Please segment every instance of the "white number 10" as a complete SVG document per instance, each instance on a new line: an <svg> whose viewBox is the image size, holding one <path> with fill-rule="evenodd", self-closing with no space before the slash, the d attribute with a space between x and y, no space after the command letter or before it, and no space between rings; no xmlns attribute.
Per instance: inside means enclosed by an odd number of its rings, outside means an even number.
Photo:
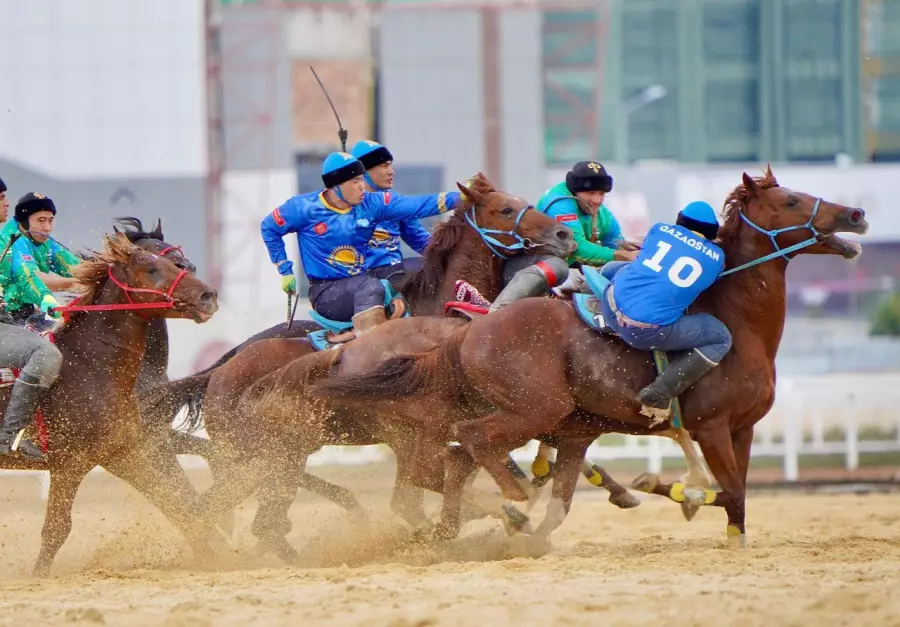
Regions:
<svg viewBox="0 0 900 627"><path fill-rule="evenodd" d="M667 273L668 278L674 285L684 288L691 286L698 280L702 273L702 267L699 262L692 258L685 256L681 256L672 264ZM652 258L643 260L643 265L650 268L655 272L661 272L663 269L660 263L671 250L672 246L665 242L661 241L657 243L658 249ZM690 267L690 272L684 277L681 276L682 272L686 267Z"/></svg>

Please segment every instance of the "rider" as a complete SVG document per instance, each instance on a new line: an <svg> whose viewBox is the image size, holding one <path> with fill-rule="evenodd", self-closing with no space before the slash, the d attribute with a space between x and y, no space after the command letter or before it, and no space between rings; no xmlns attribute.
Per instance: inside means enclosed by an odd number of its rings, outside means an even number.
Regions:
<svg viewBox="0 0 900 627"><path fill-rule="evenodd" d="M597 266L615 259L624 261L633 260L638 252L615 250L623 241L620 227L612 213L602 204L606 193L612 190L613 179L598 162L578 162L566 176L566 181L549 188L535 206L572 230L578 248L567 261L554 257L541 257L535 262L535 257L527 255L508 260L504 266L504 279L509 281L489 310L494 311L520 298L545 294L548 288L566 283L569 276L569 266L578 262Z"/></svg>
<svg viewBox="0 0 900 627"><path fill-rule="evenodd" d="M405 242L417 253L422 254L430 239L430 234L416 219L391 222L380 222L375 229L372 238L368 243L367 262L369 273L378 278L390 280L396 288L403 277L420 269L423 261L422 257L403 258L400 246L401 239ZM355 144L350 153L361 162L367 171L364 177L367 192L385 192L396 195L391 189L393 184L394 172L392 165L393 157L390 151L382 145L374 141L362 140Z"/></svg>
<svg viewBox="0 0 900 627"><path fill-rule="evenodd" d="M69 275L69 268L81 260L50 238L56 209L52 200L42 194L28 193L20 199L15 208L15 224L20 235L6 255L12 257L9 273L1 277L8 305L14 318L25 319L37 303L44 313L58 305L47 286L51 284L58 290L71 286L72 280L64 278ZM39 447L27 440L20 440L19 435L32 419L43 398L59 374L63 360L60 351L50 342L20 326L0 323L0 363L10 367L22 367L21 372L12 389L12 393L0 427L0 454L8 455L16 451L24 457L45 462L45 457Z"/></svg>
<svg viewBox="0 0 900 627"><path fill-rule="evenodd" d="M292 197L262 220L261 233L272 260L282 277L282 289L289 294L297 293L292 261L287 259L282 237L289 233L297 233L304 270L310 281L309 297L314 311L327 318L339 321L351 321L357 334L365 332L385 321L385 289L379 279L367 273L367 249L376 225L384 221L400 221L434 216L453 208L462 201L459 191L420 196L399 197L389 192L366 192L364 184L365 168L359 160L347 153L337 152L329 155L323 163L322 178L325 188L317 193Z"/></svg>
<svg viewBox="0 0 900 627"><path fill-rule="evenodd" d="M672 361L657 379L638 393L638 399L643 406L664 410L668 408L670 402L717 365L731 347L731 333L721 321L708 313L686 314L687 309L703 291L713 284L724 268L725 256L721 248L712 241L717 235L719 226L713 209L707 202L695 201L684 207L673 224L657 223L649 231L635 262L613 262L604 266L600 273L611 281L601 299L604 321L629 345L640 350L661 351L687 351Z"/></svg>

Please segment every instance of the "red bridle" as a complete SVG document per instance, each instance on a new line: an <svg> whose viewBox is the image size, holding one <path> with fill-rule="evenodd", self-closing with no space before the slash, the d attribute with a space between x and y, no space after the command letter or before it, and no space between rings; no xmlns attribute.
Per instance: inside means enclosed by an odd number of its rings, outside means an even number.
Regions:
<svg viewBox="0 0 900 627"><path fill-rule="evenodd" d="M120 282L113 274L111 265L108 269L108 278L125 293L127 303L97 305L82 305L72 304L51 309L64 314L77 311L102 311L125 310L163 309L173 309L176 304L172 296L182 278L189 272L182 268L167 291L158 290L150 288L135 288ZM134 303L131 298L130 293L145 293L161 296L166 300L162 302L142 303Z"/></svg>

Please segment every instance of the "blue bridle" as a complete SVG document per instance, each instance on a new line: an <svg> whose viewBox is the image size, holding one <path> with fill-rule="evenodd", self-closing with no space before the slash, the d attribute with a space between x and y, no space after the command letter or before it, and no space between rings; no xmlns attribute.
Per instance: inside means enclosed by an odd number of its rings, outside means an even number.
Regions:
<svg viewBox="0 0 900 627"><path fill-rule="evenodd" d="M479 235L494 255L505 260L509 256L504 254L497 248L510 252L520 250L526 250L535 247L534 243L528 238L524 238L516 232L521 221L528 210L534 210L534 207L530 205L520 210L516 218L515 223L512 229L507 231L494 229L485 229L479 226L476 221L475 206L473 205L464 215L467 222ZM510 236L517 242L509 245L503 244L491 235ZM471 216L468 214L471 210Z"/></svg>
<svg viewBox="0 0 900 627"><path fill-rule="evenodd" d="M772 243L775 251L762 257L721 273L720 277L761 264L770 260L782 257L789 261L787 255L817 243L821 235L813 225L822 199L817 197L811 216L805 224L791 226L779 229L766 230L753 222L742 212L738 215L748 225L768 237ZM810 230L812 237L783 249L777 244L776 237L782 233L803 229Z"/></svg>

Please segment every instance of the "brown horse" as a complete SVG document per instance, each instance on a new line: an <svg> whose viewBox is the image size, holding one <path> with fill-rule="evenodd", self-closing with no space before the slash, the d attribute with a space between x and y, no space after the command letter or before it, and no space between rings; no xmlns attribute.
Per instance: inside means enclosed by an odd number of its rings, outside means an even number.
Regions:
<svg viewBox="0 0 900 627"><path fill-rule="evenodd" d="M332 412L325 422L310 424L296 419L304 400L284 391L298 389L297 377L310 376L300 367L284 369L280 366L313 351L306 340L262 340L253 344L204 377L191 377L186 383L204 387L203 420L215 446L222 446L222 457L209 459L217 484L208 494L209 508L220 515L263 483L259 507L253 526L253 533L285 560L292 560L296 555L283 538L290 525L286 515L298 487L310 489L353 511L360 507L351 493L302 471L308 456L328 444L361 445L387 443L394 449L398 463L397 480L392 507L414 527L428 523L422 508L423 491L411 489L407 459L413 436L409 429L385 430L363 412ZM465 279L486 295L494 298L501 290L501 262L466 219L466 215L482 229L508 232L496 237L508 247L515 242L509 230L521 216L516 234L531 242L535 253L567 255L573 248L572 234L549 217L534 210L524 200L499 192L483 177L477 177L468 189L462 186L468 202L437 228L425 253L423 269L402 291L413 315L401 336L390 335L378 349L381 354L394 354L400 350L429 350L451 331L467 324L461 319L438 317L445 303L455 299L454 280ZM305 363L324 364L325 373L336 351L314 355ZM195 407L192 416L194 425L200 420Z"/></svg>
<svg viewBox="0 0 900 627"><path fill-rule="evenodd" d="M0 459L0 468L50 470L51 480L41 548L34 570L39 576L48 574L55 556L71 530L71 506L83 477L98 464L132 484L181 528L197 552L205 553L208 549L203 526L196 524L195 493L173 455L166 467L155 467L142 447L142 425L133 391L141 365L148 322L154 317L187 318L204 323L218 308L215 290L163 258L133 246L123 234L106 238L104 252L96 253L72 270L82 294L77 303L62 309L69 312L69 320L55 331L56 343L64 358L62 372L41 407L49 429L49 452L46 466L13 457ZM0 406L8 402L8 392L4 391Z"/></svg>
<svg viewBox="0 0 900 627"><path fill-rule="evenodd" d="M376 365L361 352L365 342L379 342L381 333L373 333L343 351L340 376L331 376L312 387L311 395L380 411L382 419L411 421L436 442L455 440L461 444L448 453L440 534L453 537L458 531L461 488L477 464L486 468L508 499L524 500L527 495L500 461L502 455L532 439L550 439L560 448L551 502L538 534L545 536L561 523L569 509L581 459L588 445L603 432L649 433L668 428L665 424L652 428L635 397L638 391L653 380L655 373L650 354L631 349L618 339L597 334L579 321L571 306L548 299L523 299L454 333L439 349L418 356L393 358ZM730 267L742 270L721 278L691 309L715 314L733 333L733 348L720 365L682 395L684 424L699 445L722 492L700 495L705 504L725 507L728 518L728 535L742 545L745 537L745 488L754 425L766 414L774 400L776 355L786 315L785 258L763 258L791 253L858 255L861 248L833 235L837 232L865 233L868 227L862 209L849 208L779 186L770 170L759 180L743 175L743 182L727 198L719 241ZM640 487L682 501L684 487L660 485L655 477L643 478ZM419 457L418 475L425 475L435 459Z"/></svg>

